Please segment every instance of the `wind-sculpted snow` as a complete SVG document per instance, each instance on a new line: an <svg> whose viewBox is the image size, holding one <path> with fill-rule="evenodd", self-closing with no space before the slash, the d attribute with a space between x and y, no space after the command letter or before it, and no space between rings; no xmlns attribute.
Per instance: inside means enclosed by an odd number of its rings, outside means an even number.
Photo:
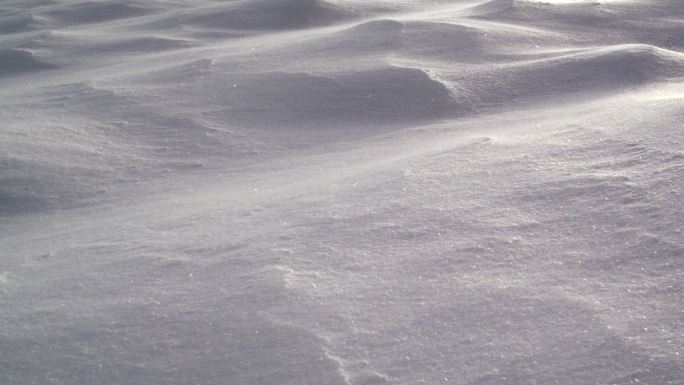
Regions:
<svg viewBox="0 0 684 385"><path fill-rule="evenodd" d="M684 220L684 104L684 8L679 0L403 0L148 0L2 0L0 10L0 384L233 384L237 385L506 384L682 384L684 380Z"/></svg>
<svg viewBox="0 0 684 385"><path fill-rule="evenodd" d="M249 1L236 1L213 4L198 8L192 7L178 14L172 14L166 19L166 26L172 28L178 24L197 28L235 30L261 30L266 31L295 29L330 23L335 23L352 15L321 0L253 0Z"/></svg>
<svg viewBox="0 0 684 385"><path fill-rule="evenodd" d="M52 68L53 67L50 63L39 60L29 51L18 49L0 49L0 76L4 76L11 75L15 73L36 71L37 70Z"/></svg>
<svg viewBox="0 0 684 385"><path fill-rule="evenodd" d="M132 2L123 3L118 1L87 1L64 5L57 7L53 10L44 14L51 17L62 23L67 24L97 23L113 21L120 19L141 16L149 12L149 10L143 7L137 6Z"/></svg>
<svg viewBox="0 0 684 385"><path fill-rule="evenodd" d="M29 15L14 15L11 13L9 14L0 16L0 32L5 33L15 33L24 31L30 29L30 26L34 19Z"/></svg>

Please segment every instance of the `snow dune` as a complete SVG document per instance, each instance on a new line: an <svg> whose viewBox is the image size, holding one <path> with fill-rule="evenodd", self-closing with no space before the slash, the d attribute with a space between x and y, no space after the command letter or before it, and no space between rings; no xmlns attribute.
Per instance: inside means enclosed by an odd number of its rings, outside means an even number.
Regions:
<svg viewBox="0 0 684 385"><path fill-rule="evenodd" d="M684 137L684 8L680 0L559 1L211 0L3 0L0 4L0 316L0 384L406 384L682 384L684 376L684 275Z"/></svg>

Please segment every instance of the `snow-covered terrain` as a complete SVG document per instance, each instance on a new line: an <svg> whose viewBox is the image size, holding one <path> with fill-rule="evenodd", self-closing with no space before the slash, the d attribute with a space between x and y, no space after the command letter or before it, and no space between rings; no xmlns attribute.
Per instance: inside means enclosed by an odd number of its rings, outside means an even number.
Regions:
<svg viewBox="0 0 684 385"><path fill-rule="evenodd" d="M226 384L237 385L518 384L684 384L684 0L92 0L0 0L0 384Z"/></svg>

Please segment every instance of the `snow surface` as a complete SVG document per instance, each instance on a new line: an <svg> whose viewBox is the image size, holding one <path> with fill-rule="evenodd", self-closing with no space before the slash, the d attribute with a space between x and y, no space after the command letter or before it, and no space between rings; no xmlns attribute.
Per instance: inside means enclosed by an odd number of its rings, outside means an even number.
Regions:
<svg viewBox="0 0 684 385"><path fill-rule="evenodd" d="M678 0L562 1L502 0L231 0L1 0L0 9L0 384L199 384L272 385L471 384L684 384L684 132L684 1Z"/></svg>

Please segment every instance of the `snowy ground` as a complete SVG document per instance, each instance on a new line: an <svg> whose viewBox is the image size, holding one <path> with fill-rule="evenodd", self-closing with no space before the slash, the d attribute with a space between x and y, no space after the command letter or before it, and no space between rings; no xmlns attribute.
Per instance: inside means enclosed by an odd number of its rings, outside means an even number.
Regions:
<svg viewBox="0 0 684 385"><path fill-rule="evenodd" d="M237 385L506 384L684 384L684 2L680 0L545 1L519 0L231 0L1 0L0 13L0 384L233 384Z"/></svg>

